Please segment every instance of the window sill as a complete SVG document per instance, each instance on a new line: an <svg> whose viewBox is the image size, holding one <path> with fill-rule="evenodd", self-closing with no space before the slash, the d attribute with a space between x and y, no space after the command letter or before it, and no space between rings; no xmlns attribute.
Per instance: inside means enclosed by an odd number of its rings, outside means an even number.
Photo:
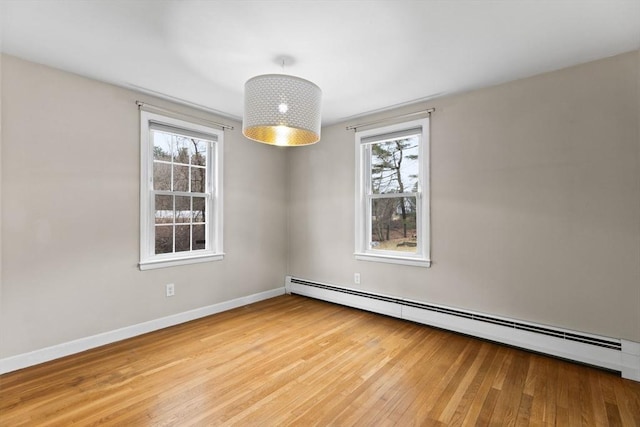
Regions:
<svg viewBox="0 0 640 427"><path fill-rule="evenodd" d="M367 253L355 253L356 260L364 261L379 262L389 263L413 266L422 267L431 267L431 260L420 258L405 257L392 255L388 255Z"/></svg>
<svg viewBox="0 0 640 427"><path fill-rule="evenodd" d="M219 254L207 255L184 257L186 258L176 258L141 261L138 265L140 270L146 270L170 267L184 265L199 263L218 261L224 259L224 253Z"/></svg>

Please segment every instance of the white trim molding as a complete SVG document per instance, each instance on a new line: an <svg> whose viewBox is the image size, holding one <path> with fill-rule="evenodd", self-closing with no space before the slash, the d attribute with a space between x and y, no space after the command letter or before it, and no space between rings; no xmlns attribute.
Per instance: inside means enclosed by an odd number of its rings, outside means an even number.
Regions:
<svg viewBox="0 0 640 427"><path fill-rule="evenodd" d="M375 293L287 276L285 283L286 292L310 297L445 329L492 341L620 372L622 377L640 382L640 343L622 339L607 337L477 312Z"/></svg>
<svg viewBox="0 0 640 427"><path fill-rule="evenodd" d="M274 289L199 308L122 328L40 349L31 352L0 359L0 374L11 372L102 346L165 328L240 307L285 294L285 287L280 287Z"/></svg>
<svg viewBox="0 0 640 427"><path fill-rule="evenodd" d="M224 256L223 245L223 157L224 132L218 129L169 116L165 116L141 109L140 114L140 157L141 161L140 194L140 270L170 267L187 264L222 260ZM156 136L165 134L172 138L185 137L200 140L201 148L205 150L206 165L192 163L193 155L188 155L187 163L178 163L171 152L177 150L175 141L170 144L166 152L154 144ZM159 196L172 200L171 214L169 223L157 223L156 198ZM156 253L156 233L161 228L172 230L172 241L168 253ZM154 185L155 164L169 168L169 181L164 189L157 181ZM189 226L188 237L189 246L180 250L176 247L176 231L179 226ZM174 172L177 168L188 169L186 188L175 189ZM206 176L205 185L193 188L191 176L192 170L204 171ZM204 248L195 248L193 244L196 237L195 226L204 227L202 238L204 242ZM189 206L183 206L183 215L181 220L174 216L178 211L177 198L190 200ZM169 156L169 160L155 158L156 147ZM194 204L195 199L201 200L202 206L197 209ZM194 213L199 211L202 217L196 220Z"/></svg>
<svg viewBox="0 0 640 427"><path fill-rule="evenodd" d="M431 267L431 260L425 259L417 259L413 258L389 255L372 255L365 253L354 253L356 260L365 261L383 262L396 264L413 266L420 267Z"/></svg>
<svg viewBox="0 0 640 427"><path fill-rule="evenodd" d="M355 259L360 261L381 262L421 267L431 267L430 244L430 118L425 118L355 132ZM415 215L415 227L414 242L403 242L398 246L410 243L415 247L415 253L390 249L381 249L372 232L375 214L373 206L377 201L399 199L400 206L404 206L405 200L415 199L414 205ZM400 172L400 162L393 164L399 169L394 173L398 182L385 189L375 188L374 182L381 182L382 178L374 179L374 169L380 168L380 164L374 164L375 153L374 146L392 141L400 142L409 139L417 150L416 159L415 184L405 190L400 179L408 171ZM406 147L399 150L401 155ZM405 158L410 159L408 151ZM384 182L391 178L385 177ZM388 169L385 165L384 170Z"/></svg>

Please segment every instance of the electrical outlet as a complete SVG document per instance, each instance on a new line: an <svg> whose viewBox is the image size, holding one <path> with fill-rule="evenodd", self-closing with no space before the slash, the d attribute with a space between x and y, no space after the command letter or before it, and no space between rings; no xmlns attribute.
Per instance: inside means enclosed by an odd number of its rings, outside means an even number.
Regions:
<svg viewBox="0 0 640 427"><path fill-rule="evenodd" d="M175 295L175 285L172 283L166 285L166 297L171 297Z"/></svg>
<svg viewBox="0 0 640 427"><path fill-rule="evenodd" d="M356 284L360 284L361 280L360 273L354 273L354 283Z"/></svg>

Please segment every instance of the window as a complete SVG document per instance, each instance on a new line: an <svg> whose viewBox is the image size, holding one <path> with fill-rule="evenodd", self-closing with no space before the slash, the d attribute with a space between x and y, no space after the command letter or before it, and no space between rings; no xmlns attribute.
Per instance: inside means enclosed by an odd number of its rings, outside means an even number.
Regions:
<svg viewBox="0 0 640 427"><path fill-rule="evenodd" d="M223 131L146 111L141 111L141 243L140 270L222 259L222 169L221 158L223 139Z"/></svg>
<svg viewBox="0 0 640 427"><path fill-rule="evenodd" d="M355 257L360 260L387 262L428 267L430 263L429 208L429 118L369 130L356 132L356 246Z"/></svg>

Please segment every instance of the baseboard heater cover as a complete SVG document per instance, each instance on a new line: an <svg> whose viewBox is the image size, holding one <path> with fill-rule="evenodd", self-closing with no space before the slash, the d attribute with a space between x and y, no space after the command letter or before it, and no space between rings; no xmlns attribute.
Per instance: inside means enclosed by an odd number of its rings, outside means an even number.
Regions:
<svg viewBox="0 0 640 427"><path fill-rule="evenodd" d="M640 343L626 340L600 336L481 313L348 288L294 277L287 275L285 283L286 292L323 300L462 333L493 341L621 372L623 378L640 381Z"/></svg>

